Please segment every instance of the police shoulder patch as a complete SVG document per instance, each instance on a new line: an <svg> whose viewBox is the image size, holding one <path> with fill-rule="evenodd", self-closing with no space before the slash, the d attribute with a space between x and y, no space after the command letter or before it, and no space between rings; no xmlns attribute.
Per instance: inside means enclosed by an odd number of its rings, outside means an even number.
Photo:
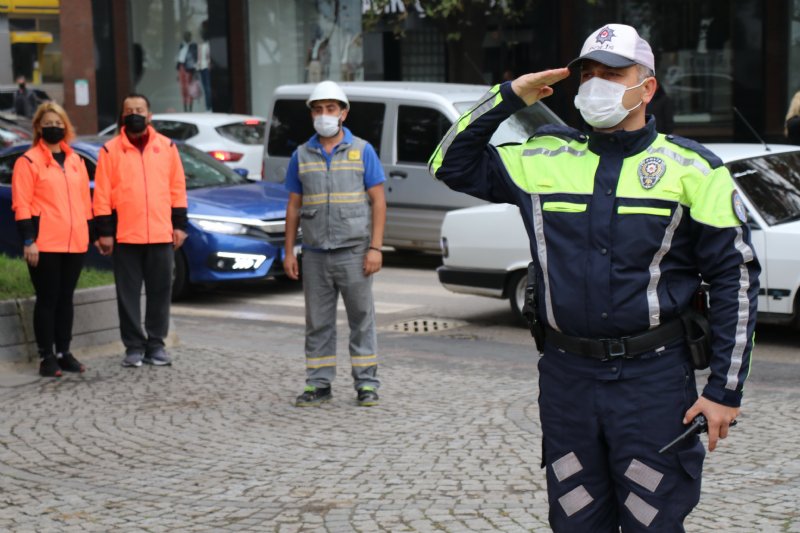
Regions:
<svg viewBox="0 0 800 533"><path fill-rule="evenodd" d="M711 167L713 169L723 166L722 160L704 146L696 141L672 134L664 136L666 140L681 147L694 151L708 163Z"/></svg>
<svg viewBox="0 0 800 533"><path fill-rule="evenodd" d="M747 210L738 191L734 190L732 193L732 205L734 213L738 220L743 223L747 223Z"/></svg>
<svg viewBox="0 0 800 533"><path fill-rule="evenodd" d="M663 159L659 157L648 157L639 164L638 173L640 183L644 189L652 189L664 174L666 170L666 165Z"/></svg>
<svg viewBox="0 0 800 533"><path fill-rule="evenodd" d="M361 151L359 150L349 150L347 156L348 160L351 161L359 161L361 158Z"/></svg>

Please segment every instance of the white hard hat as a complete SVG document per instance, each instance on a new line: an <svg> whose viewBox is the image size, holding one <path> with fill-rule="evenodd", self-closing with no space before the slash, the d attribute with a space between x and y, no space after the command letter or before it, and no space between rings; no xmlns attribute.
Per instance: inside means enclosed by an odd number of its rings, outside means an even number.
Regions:
<svg viewBox="0 0 800 533"><path fill-rule="evenodd" d="M336 100L342 102L346 108L349 108L349 101L344 92L338 84L330 80L326 80L317 84L306 102L308 107L310 108L313 101L324 100Z"/></svg>

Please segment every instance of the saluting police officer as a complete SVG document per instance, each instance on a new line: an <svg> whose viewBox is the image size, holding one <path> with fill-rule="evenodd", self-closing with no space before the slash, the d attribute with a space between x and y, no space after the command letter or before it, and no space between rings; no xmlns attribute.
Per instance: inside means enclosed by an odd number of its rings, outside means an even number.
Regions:
<svg viewBox="0 0 800 533"><path fill-rule="evenodd" d="M527 75L495 87L454 125L430 159L431 173L451 188L491 201L519 205L529 236L537 273L536 313L544 328L543 355L539 361L540 389L539 401L552 529L566 532L683 531L683 521L699 500L701 471L705 452L698 437L687 439L674 453L658 454L660 448L682 432L686 424L702 412L708 420L709 450L713 450L738 415L743 386L750 364L760 268L752 247L745 212L729 174L720 159L696 142L676 136L658 134L654 119L644 113L657 88L652 48L630 25L608 24L589 35L578 57L566 67ZM580 87L574 103L593 131L586 133L564 126L544 126L526 143L493 147L487 143L499 124L513 113L553 94L553 85L569 76L571 69L580 73ZM702 280L710 285L710 375L699 399L682 321Z"/></svg>

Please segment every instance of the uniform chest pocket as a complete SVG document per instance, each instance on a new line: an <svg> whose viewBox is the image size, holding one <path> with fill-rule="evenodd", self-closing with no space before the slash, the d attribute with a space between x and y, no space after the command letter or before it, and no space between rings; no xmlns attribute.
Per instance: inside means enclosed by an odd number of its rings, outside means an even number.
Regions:
<svg viewBox="0 0 800 533"><path fill-rule="evenodd" d="M581 213L587 210L587 203L559 202L544 202L542 206L542 211L568 213Z"/></svg>
<svg viewBox="0 0 800 533"><path fill-rule="evenodd" d="M671 209L667 208L661 208L641 206L618 206L617 213L621 215L637 214L642 215L648 215L668 217L672 214Z"/></svg>
<svg viewBox="0 0 800 533"><path fill-rule="evenodd" d="M365 205L361 205L357 206L340 207L339 211L342 218L347 219L361 217L365 217L368 213L368 207Z"/></svg>
<svg viewBox="0 0 800 533"><path fill-rule="evenodd" d="M300 217L302 219L311 219L315 217L318 211L318 208L311 208L301 207L299 211Z"/></svg>

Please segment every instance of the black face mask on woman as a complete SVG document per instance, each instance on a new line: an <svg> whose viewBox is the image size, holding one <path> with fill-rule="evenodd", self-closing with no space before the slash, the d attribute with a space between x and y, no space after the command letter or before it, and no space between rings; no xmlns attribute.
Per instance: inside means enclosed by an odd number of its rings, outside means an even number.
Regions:
<svg viewBox="0 0 800 533"><path fill-rule="evenodd" d="M65 135L65 128L52 126L54 127L42 127L42 137L46 143L53 145L60 142L64 139Z"/></svg>
<svg viewBox="0 0 800 533"><path fill-rule="evenodd" d="M147 125L145 116L136 114L131 114L124 117L124 124L126 131L135 134L142 133L146 129Z"/></svg>

